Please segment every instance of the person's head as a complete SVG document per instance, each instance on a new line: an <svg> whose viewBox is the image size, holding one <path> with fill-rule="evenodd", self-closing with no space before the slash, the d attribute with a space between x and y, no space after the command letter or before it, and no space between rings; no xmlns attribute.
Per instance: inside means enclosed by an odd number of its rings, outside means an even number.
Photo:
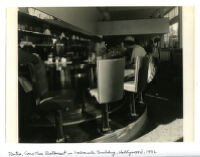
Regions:
<svg viewBox="0 0 200 157"><path fill-rule="evenodd" d="M153 51L154 44L153 40L149 40L145 49L147 53L147 54L151 54Z"/></svg>
<svg viewBox="0 0 200 157"><path fill-rule="evenodd" d="M154 47L157 47L159 42L160 42L160 38L159 37L155 37L157 38L154 38Z"/></svg>
<svg viewBox="0 0 200 157"><path fill-rule="evenodd" d="M105 41L101 39L101 40L96 41L95 47L95 51L97 54L98 55L103 55L101 54L105 53L106 49L106 45Z"/></svg>
<svg viewBox="0 0 200 157"><path fill-rule="evenodd" d="M129 48L135 44L135 38L132 36L129 36L125 37L125 38L123 42L124 44L124 48L127 48L125 49Z"/></svg>

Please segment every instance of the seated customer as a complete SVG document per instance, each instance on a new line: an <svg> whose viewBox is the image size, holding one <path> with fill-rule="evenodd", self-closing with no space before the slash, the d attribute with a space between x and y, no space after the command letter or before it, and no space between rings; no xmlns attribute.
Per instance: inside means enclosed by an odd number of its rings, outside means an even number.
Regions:
<svg viewBox="0 0 200 157"><path fill-rule="evenodd" d="M18 50L18 62L19 66L21 64L29 64L27 63L37 64L39 61L38 57L36 55L29 53L31 52L26 52L24 49L20 48Z"/></svg>
<svg viewBox="0 0 200 157"><path fill-rule="evenodd" d="M34 78L30 78L32 77L29 75L30 70L32 73L32 69L31 71L30 65L37 65L39 62L39 58L35 55L31 54L33 53L28 52L27 53L24 49L20 48L18 50L18 60L19 70L18 74L19 86L20 90L22 88L25 93L27 93L32 92L33 88L33 87L32 83L31 83Z"/></svg>
<svg viewBox="0 0 200 157"><path fill-rule="evenodd" d="M150 83L149 85L149 89L154 89L155 91L154 90L155 95L159 95L158 92L158 84L159 70L160 54L158 50L157 44L156 46L155 43L157 41L150 40L148 43L147 47L146 48L147 53L148 51L148 55L150 58L149 70L148 79L148 83ZM155 88L155 89L153 88L154 86Z"/></svg>
<svg viewBox="0 0 200 157"><path fill-rule="evenodd" d="M29 107L23 107L30 109L30 112L34 112L34 110L36 106L39 102L40 101L40 97L44 95L48 90L48 82L46 78L46 72L44 63L39 56L40 55L34 54L33 54L20 48L18 50L18 56L19 74L18 78L19 82L19 90L20 88L23 96L22 99L26 99L27 98L26 95L32 95L32 99L36 100L35 101L33 105L32 103L32 107L28 108Z"/></svg>
<svg viewBox="0 0 200 157"><path fill-rule="evenodd" d="M153 42L154 41L150 40L148 42L147 48L146 46L147 55L149 58L149 62L148 77L147 81L148 83L152 82L152 81L154 78L156 74L157 69L156 64L156 60L154 56L153 57L154 47Z"/></svg>
<svg viewBox="0 0 200 157"><path fill-rule="evenodd" d="M147 82L150 83L154 78L156 74L156 66L155 62L156 62L153 56L153 42L151 41L149 41L147 46L146 49L146 50L140 46L136 44L135 45L134 38L128 37L127 37L125 41L125 43L130 43L127 45L131 45L132 43L132 46L130 46L127 48L132 50L131 58L129 62L127 60L128 64L127 67L133 69L131 68L135 69L134 63L137 56L141 57L148 56L149 58L149 62L148 75ZM133 79L127 76L127 80Z"/></svg>
<svg viewBox="0 0 200 157"><path fill-rule="evenodd" d="M28 52L21 48L19 48L18 51L18 64L19 68L18 73L18 82L19 80L18 87L18 104L19 110L18 108L19 122L19 140L21 141L27 132L27 123L28 123L39 118L38 114L35 114L36 108L34 95L33 88L32 79L30 75L30 70L29 68L30 64L35 65L39 63L39 61L38 57Z"/></svg>

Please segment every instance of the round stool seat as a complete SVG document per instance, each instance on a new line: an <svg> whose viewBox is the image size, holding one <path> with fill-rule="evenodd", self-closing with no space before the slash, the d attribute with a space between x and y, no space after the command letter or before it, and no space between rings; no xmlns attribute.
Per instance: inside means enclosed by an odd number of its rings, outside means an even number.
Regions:
<svg viewBox="0 0 200 157"><path fill-rule="evenodd" d="M63 110L68 111L70 110L72 105L73 105L72 100L61 97L49 97L47 98L46 98L41 101L40 102L39 106L38 106L40 110L51 112L52 110L53 112L58 109L59 109Z"/></svg>

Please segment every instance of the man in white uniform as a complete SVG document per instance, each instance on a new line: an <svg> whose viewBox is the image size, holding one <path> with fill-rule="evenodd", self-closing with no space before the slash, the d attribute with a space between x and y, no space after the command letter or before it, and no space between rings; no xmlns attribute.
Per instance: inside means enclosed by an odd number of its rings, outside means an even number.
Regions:
<svg viewBox="0 0 200 157"><path fill-rule="evenodd" d="M139 45L136 44L132 46L133 50L132 51L131 61L138 56L141 57L147 56L146 55L147 53L144 48Z"/></svg>
<svg viewBox="0 0 200 157"><path fill-rule="evenodd" d="M130 50L131 48L131 54L130 58L127 58L131 60L129 60L129 64L135 63L134 62L134 58L138 57L136 56L142 57L146 56L147 53L144 48L139 45L138 46L135 42L135 38L131 36L127 36L124 40L124 46L126 50L128 49Z"/></svg>

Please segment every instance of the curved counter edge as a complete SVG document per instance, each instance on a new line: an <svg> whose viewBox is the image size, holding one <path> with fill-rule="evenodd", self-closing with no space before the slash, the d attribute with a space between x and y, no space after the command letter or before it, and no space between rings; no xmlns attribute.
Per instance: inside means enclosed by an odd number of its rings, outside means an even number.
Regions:
<svg viewBox="0 0 200 157"><path fill-rule="evenodd" d="M127 142L132 141L138 137L144 129L146 125L148 120L147 111L147 107L146 107L144 112L137 120L132 123L131 123L125 127L117 130L108 134L103 135L103 136L87 142L91 143L101 143L118 142Z"/></svg>

